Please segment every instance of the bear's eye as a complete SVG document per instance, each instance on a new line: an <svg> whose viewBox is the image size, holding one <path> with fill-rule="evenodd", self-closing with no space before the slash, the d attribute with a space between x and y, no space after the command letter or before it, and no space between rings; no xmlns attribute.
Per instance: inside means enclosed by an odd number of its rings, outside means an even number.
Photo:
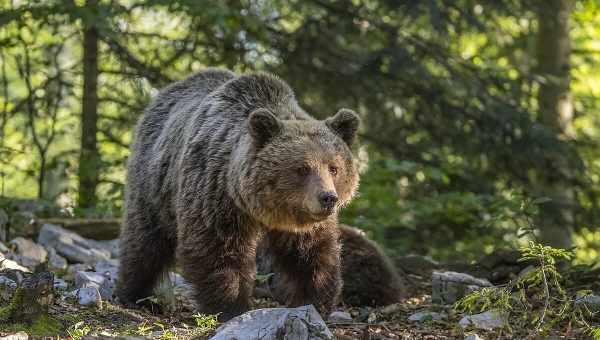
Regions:
<svg viewBox="0 0 600 340"><path fill-rule="evenodd" d="M329 166L329 172L334 176L336 176L338 172L338 168L334 166L330 165L332 166Z"/></svg>
<svg viewBox="0 0 600 340"><path fill-rule="evenodd" d="M310 167L305 165L300 167L296 170L298 174L299 175L303 177L308 175L310 172Z"/></svg>

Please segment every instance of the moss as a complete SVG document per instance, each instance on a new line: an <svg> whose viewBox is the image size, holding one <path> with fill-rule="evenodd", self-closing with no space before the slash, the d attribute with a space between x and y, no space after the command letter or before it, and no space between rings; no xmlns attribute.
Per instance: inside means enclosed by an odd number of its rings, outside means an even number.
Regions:
<svg viewBox="0 0 600 340"><path fill-rule="evenodd" d="M10 323L0 323L0 329L5 332L11 333L16 332L23 331L32 336L55 336L60 334L64 334L64 328L62 324L56 319L48 315L41 315L33 324L29 325L20 322Z"/></svg>
<svg viewBox="0 0 600 340"><path fill-rule="evenodd" d="M16 290L9 304L4 307L0 307L0 322L6 322L10 321L14 316L15 312L19 310L19 307L23 304L24 296L25 292L23 288L19 287Z"/></svg>
<svg viewBox="0 0 600 340"><path fill-rule="evenodd" d="M35 336L54 336L63 333L63 325L59 321L52 317L48 315L42 315L30 326L28 334Z"/></svg>
<svg viewBox="0 0 600 340"><path fill-rule="evenodd" d="M0 328L10 332L24 331L30 335L37 336L56 335L61 333L62 325L60 322L46 314L43 314L36 319L33 323L29 324L23 323L22 320L17 320L15 315L22 307L24 300L25 290L19 286L16 290L8 305L0 308Z"/></svg>

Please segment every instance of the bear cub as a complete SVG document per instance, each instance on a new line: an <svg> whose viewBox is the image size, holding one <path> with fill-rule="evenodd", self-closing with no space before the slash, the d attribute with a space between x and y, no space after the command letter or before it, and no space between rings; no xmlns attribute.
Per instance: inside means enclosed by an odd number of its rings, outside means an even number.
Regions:
<svg viewBox="0 0 600 340"><path fill-rule="evenodd" d="M351 200L358 186L358 170L351 149L359 124L359 117L352 110L342 109L326 120L317 120L305 112L298 104L290 87L277 77L264 73L253 73L239 76L229 71L209 69L173 84L161 91L145 111L137 126L128 164L124 227L121 234L121 262L117 293L122 302L130 304L150 295L161 273L176 262L185 278L195 287L195 296L200 312L220 315L222 321L248 311L256 274L255 256L258 237L264 234L267 249L273 259L273 268L281 279L278 292L289 306L312 304L325 314L338 302L341 289L340 248L337 215L339 210Z"/></svg>

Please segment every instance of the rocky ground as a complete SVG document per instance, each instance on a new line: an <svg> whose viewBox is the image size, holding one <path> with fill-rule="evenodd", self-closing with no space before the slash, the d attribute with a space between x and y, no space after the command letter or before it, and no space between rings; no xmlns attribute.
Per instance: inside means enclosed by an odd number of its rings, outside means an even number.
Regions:
<svg viewBox="0 0 600 340"><path fill-rule="evenodd" d="M517 263L514 253L507 252L485 258L476 265L464 266L443 266L422 256L407 256L396 261L410 285L408 297L401 302L376 308L342 306L330 315L321 316L310 306L295 308L279 308L277 303L265 298L252 300L254 310L223 325L219 325L214 317L195 313L193 303L189 296L191 288L179 275L173 272L166 276L155 295L147 299L162 310L141 310L124 308L114 301L113 293L119 264L116 258L118 247L117 241L97 241L86 238L56 225L44 224L35 239L18 237L0 245L0 339L25 339L29 337L57 336L74 338L116 336L169 339L228 339L236 337L242 339L250 337L298 339L318 338L359 339L509 339L527 336L514 329L514 321L494 311L472 315L456 313L450 305L470 291L490 286L527 270L527 263ZM555 339L580 339L588 337L583 328L570 324L556 326ZM600 297L591 294L590 301L600 307Z"/></svg>

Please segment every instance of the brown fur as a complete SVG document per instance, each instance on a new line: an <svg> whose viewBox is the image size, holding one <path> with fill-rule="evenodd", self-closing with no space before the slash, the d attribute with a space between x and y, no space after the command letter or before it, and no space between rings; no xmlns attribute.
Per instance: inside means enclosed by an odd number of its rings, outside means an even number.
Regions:
<svg viewBox="0 0 600 340"><path fill-rule="evenodd" d="M282 289L289 305L314 304L324 313L336 303L340 289L340 253L337 228L337 211L350 201L358 185L358 177L354 159L349 147L356 133L358 118L353 111L342 109L334 116L323 121L315 120L300 108L287 84L273 76L261 73L237 76L228 71L208 70L174 84L162 91L148 108L138 124L128 168L125 223L121 238L121 270L117 296L129 304L150 295L159 275L176 257L185 278L195 286L198 306L202 313L220 313L221 319L226 320L247 310L254 282L256 242L260 232L266 233L275 263L286 283Z"/></svg>
<svg viewBox="0 0 600 340"><path fill-rule="evenodd" d="M369 240L361 230L345 225L340 225L341 232L342 254L343 299L344 303L354 306L381 306L396 303L406 295L406 284L390 260L375 242Z"/></svg>
<svg viewBox="0 0 600 340"><path fill-rule="evenodd" d="M364 233L359 229L340 224L339 229L341 248L341 271L343 280L342 297L345 304L353 306L380 306L394 303L399 301L406 295L406 286L404 280L392 263L376 243L368 239ZM290 285L280 274L275 274L269 281L259 287L255 293L262 297L271 297L284 304L290 300L285 294ZM264 274L279 272L274 264L275 260L268 250L268 241L264 238L259 244L257 252L258 272ZM287 266L286 262L278 265Z"/></svg>

